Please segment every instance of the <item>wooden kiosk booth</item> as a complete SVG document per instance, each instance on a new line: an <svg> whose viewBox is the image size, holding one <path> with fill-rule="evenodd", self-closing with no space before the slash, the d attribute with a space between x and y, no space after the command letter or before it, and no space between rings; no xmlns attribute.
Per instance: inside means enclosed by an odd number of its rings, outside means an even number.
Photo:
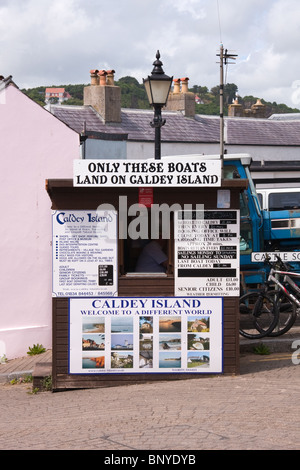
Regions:
<svg viewBox="0 0 300 470"><path fill-rule="evenodd" d="M75 160L73 180L53 179L46 180L46 189L52 202L53 258L53 326L52 377L53 391L76 388L104 387L161 380L175 380L199 377L209 374L239 374L239 323L238 312L239 290L239 210L240 192L247 187L247 181L239 179L221 179L221 160L217 157L191 156L177 157L154 160ZM159 239L164 242L165 266L159 273L136 268L141 252L154 241L158 245Z"/></svg>

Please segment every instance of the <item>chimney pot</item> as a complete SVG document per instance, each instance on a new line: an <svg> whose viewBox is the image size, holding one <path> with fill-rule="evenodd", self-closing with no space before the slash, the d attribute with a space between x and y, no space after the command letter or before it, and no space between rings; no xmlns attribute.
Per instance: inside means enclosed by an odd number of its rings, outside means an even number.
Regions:
<svg viewBox="0 0 300 470"><path fill-rule="evenodd" d="M99 84L98 71L97 69L93 70L90 70L91 81L91 85L97 85Z"/></svg>
<svg viewBox="0 0 300 470"><path fill-rule="evenodd" d="M104 70L102 70L98 72L98 75L100 79L100 84L101 86L105 86L106 84L106 80L107 72Z"/></svg>
<svg viewBox="0 0 300 470"><path fill-rule="evenodd" d="M180 93L180 81L181 81L179 78L177 79L172 80L174 81L174 88L173 93Z"/></svg>
<svg viewBox="0 0 300 470"><path fill-rule="evenodd" d="M183 78L181 78L182 88L182 93L188 93L188 84L189 78L187 77Z"/></svg>
<svg viewBox="0 0 300 470"><path fill-rule="evenodd" d="M115 70L108 70L107 73L107 85L112 86L114 86L114 76Z"/></svg>

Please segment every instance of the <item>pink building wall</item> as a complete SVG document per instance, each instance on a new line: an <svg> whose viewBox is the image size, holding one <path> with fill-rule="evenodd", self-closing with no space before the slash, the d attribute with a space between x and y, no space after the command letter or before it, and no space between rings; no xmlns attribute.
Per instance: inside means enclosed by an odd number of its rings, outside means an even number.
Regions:
<svg viewBox="0 0 300 470"><path fill-rule="evenodd" d="M52 293L51 202L45 189L45 179L50 178L73 178L73 160L80 157L79 135L25 95L11 84L0 92L0 156L1 160L0 183L1 207L0 214L1 226L0 249L1 260L0 267L0 359L4 355L9 359L24 356L32 345L38 343L47 348L52 347Z"/></svg>

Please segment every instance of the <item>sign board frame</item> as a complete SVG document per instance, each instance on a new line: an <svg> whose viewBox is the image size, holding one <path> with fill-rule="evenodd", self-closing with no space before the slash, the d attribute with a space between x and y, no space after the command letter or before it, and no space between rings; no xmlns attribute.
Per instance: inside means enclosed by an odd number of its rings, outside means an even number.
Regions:
<svg viewBox="0 0 300 470"><path fill-rule="evenodd" d="M219 158L205 160L200 156L194 156L182 156L178 161L174 161L174 157L165 157L160 160L149 159L147 160L118 160L114 159L108 160L99 160L77 159L73 161L73 183L74 187L115 187L119 186L126 187L166 187L170 186L175 187L221 187L221 162Z"/></svg>
<svg viewBox="0 0 300 470"><path fill-rule="evenodd" d="M223 373L223 300L220 296L215 298L167 297L116 297L114 298L69 298L69 375L89 375L144 374L175 374L186 373L190 374Z"/></svg>
<svg viewBox="0 0 300 470"><path fill-rule="evenodd" d="M251 261L261 263L265 261L267 255L269 257L271 262L273 262L277 261L276 255L277 256L279 256L283 262L299 262L300 260L300 251L293 251L289 252L252 252L251 255Z"/></svg>
<svg viewBox="0 0 300 470"><path fill-rule="evenodd" d="M239 296L240 286L240 270L239 227L240 223L239 210L229 209L217 209L215 210L191 211L176 211L174 217L175 249L174 247L175 295L205 296Z"/></svg>
<svg viewBox="0 0 300 470"><path fill-rule="evenodd" d="M117 211L73 210L57 210L52 212L52 297L63 297L109 296L116 296L118 289L118 254Z"/></svg>

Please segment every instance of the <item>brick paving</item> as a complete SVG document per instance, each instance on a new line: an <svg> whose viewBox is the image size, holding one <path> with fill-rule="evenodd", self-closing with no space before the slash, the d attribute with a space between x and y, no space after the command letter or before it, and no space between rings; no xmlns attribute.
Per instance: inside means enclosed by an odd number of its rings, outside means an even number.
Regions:
<svg viewBox="0 0 300 470"><path fill-rule="evenodd" d="M239 376L209 376L175 382L163 382L99 389L76 390L53 393L47 392L32 393L32 386L24 384L12 385L8 382L0 384L0 403L1 409L0 432L0 450L105 450L110 456L112 451L129 451L129 455L136 450L159 451L238 450L300 450L300 423L299 407L300 399L300 364L293 363L292 356L300 363L300 343L297 350L276 351L267 356L258 356L246 351L241 353L241 372Z"/></svg>

